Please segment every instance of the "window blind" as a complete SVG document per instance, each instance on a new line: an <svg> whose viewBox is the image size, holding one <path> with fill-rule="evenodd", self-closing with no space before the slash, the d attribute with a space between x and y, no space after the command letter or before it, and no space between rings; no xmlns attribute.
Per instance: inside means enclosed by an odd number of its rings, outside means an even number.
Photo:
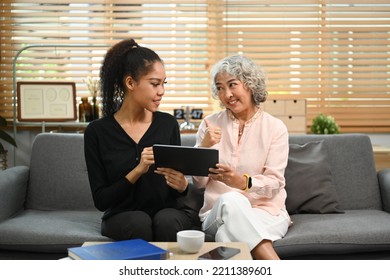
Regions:
<svg viewBox="0 0 390 280"><path fill-rule="evenodd" d="M220 0L188 1L130 1L122 0L60 1L46 0L38 2L25 0L3 0L1 6L1 85L0 114L12 117L12 59L20 48L33 44L89 44L91 48L63 48L30 50L20 57L17 67L17 76L19 80L48 79L75 80L79 97L89 94L83 80L88 76L97 77L102 57L107 48L92 47L98 45L111 45L122 39L131 37L159 53L166 63L168 82L161 109L170 112L175 108L187 105L203 109L206 115L219 108L211 98L210 92L209 69L216 61L228 55L239 53L246 55L257 61L264 69L268 77L268 89L273 98L307 98L307 125L319 113L333 115L341 127L341 132L390 132L390 2L386 0L367 1L359 0L317 0L283 1L261 0L228 1Z"/></svg>
<svg viewBox="0 0 390 280"><path fill-rule="evenodd" d="M334 116L341 128L341 132L390 132L390 126L390 8L390 1L361 1L333 0L314 1L310 0L292 1L279 1L265 0L261 1L225 1L223 32L226 36L221 39L227 55L242 53L256 60L267 72L269 93L274 99L295 98L307 98L307 125L311 126L311 120L320 113Z"/></svg>
<svg viewBox="0 0 390 280"><path fill-rule="evenodd" d="M209 94L208 71L207 66L212 59L208 50L208 31L210 23L213 19L207 16L208 9L207 1L169 1L169 5L161 1L128 1L122 0L60 1L46 0L40 1L22 0L10 1L6 0L1 3L1 85L0 113L8 118L12 116L13 107L12 68L13 59L19 50L28 46L32 46L20 53L16 63L16 81L32 81L60 81L75 81L78 99L89 94L85 81L86 77L98 78L101 63L105 53L110 46L123 39L134 38L140 45L149 47L157 52L165 62L167 77L166 91L160 109L172 113L174 108L185 106L202 109L206 115L212 112L213 104Z"/></svg>

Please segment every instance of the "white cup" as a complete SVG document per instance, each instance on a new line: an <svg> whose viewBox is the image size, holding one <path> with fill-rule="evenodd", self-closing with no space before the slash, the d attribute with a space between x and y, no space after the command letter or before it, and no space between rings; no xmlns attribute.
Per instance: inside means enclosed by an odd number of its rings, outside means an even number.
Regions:
<svg viewBox="0 0 390 280"><path fill-rule="evenodd" d="M179 231L177 234L177 242L179 247L183 252L190 253L196 253L200 250L204 243L205 239L205 233L201 231L195 230L182 230L184 231Z"/></svg>

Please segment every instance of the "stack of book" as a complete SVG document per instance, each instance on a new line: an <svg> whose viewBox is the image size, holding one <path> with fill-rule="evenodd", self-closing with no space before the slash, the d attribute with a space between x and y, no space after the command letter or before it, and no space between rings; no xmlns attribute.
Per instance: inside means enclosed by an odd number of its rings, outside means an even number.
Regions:
<svg viewBox="0 0 390 280"><path fill-rule="evenodd" d="M169 255L169 252L146 241L141 239L133 239L129 240L119 241L85 246L68 248L68 256L73 259L78 260L160 260L167 259Z"/></svg>

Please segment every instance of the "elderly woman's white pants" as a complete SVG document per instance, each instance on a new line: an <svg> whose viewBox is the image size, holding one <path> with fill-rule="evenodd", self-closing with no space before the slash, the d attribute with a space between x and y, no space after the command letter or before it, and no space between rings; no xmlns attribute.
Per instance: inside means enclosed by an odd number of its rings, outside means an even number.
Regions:
<svg viewBox="0 0 390 280"><path fill-rule="evenodd" d="M276 216L272 215L264 210L252 207L248 199L238 192L231 192L221 195L212 209L206 217L202 225L203 230L208 234L215 235L215 241L220 242L244 242L248 244L250 250L254 249L263 239L274 241L282 238L287 232L290 223L290 219L286 210L282 209L280 215Z"/></svg>

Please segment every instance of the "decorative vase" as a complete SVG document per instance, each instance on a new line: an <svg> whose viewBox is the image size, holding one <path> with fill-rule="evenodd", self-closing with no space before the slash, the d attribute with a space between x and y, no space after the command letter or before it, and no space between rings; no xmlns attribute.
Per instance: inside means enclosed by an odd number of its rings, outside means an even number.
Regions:
<svg viewBox="0 0 390 280"><path fill-rule="evenodd" d="M7 152L9 151L5 150L1 152L0 153L0 170L4 170L8 168L7 156Z"/></svg>
<svg viewBox="0 0 390 280"><path fill-rule="evenodd" d="M92 106L88 101L88 99L87 97L83 97L81 98L81 102L79 105L79 121L82 122L89 122L93 120L92 117L93 117Z"/></svg>
<svg viewBox="0 0 390 280"><path fill-rule="evenodd" d="M97 98L94 96L92 99L92 105L91 103L92 109L92 120L99 119L99 106L97 102Z"/></svg>

